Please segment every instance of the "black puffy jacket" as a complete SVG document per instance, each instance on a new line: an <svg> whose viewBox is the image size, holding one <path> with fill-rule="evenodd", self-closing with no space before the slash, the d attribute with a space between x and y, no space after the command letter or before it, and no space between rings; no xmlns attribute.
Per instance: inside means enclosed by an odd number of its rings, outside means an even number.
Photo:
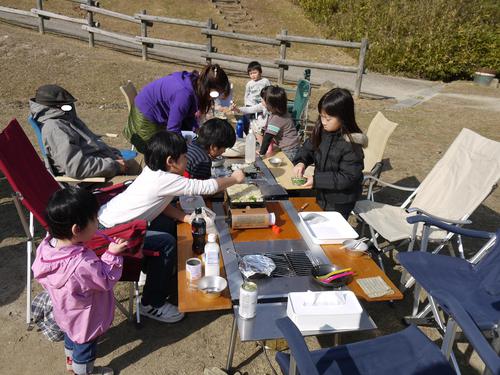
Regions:
<svg viewBox="0 0 500 375"><path fill-rule="evenodd" d="M306 140L294 159L293 164L304 163L306 167L311 164L315 164L314 181L313 188L316 190L317 202L323 210L333 210L335 203L340 204L351 203L356 201L360 198L362 190L363 172L364 164L363 162L364 156L362 148L367 146L368 139L364 134L360 133L351 134L352 142L347 135L342 135L340 131L333 132L322 131L322 139L318 150L314 150L310 139Z"/></svg>

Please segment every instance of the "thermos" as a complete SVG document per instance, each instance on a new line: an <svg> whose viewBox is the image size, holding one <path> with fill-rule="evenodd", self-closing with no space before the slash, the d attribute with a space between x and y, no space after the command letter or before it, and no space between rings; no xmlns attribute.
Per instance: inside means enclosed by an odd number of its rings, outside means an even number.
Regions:
<svg viewBox="0 0 500 375"><path fill-rule="evenodd" d="M243 138L244 130L244 121L243 119L239 119L236 124L236 134L238 138Z"/></svg>

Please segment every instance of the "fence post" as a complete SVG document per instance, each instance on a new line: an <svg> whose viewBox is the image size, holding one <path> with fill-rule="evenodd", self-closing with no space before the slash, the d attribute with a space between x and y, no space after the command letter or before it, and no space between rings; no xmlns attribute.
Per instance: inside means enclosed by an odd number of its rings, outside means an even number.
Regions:
<svg viewBox="0 0 500 375"><path fill-rule="evenodd" d="M286 58L286 54L287 42L282 40L280 42L280 60L285 60ZM285 65L284 66L282 62L279 67L278 84L278 85L282 85L284 81L284 77ZM287 34L287 30L282 28L281 32L281 36L286 36Z"/></svg>
<svg viewBox="0 0 500 375"><path fill-rule="evenodd" d="M354 92L354 96L355 98L359 98L361 90L362 78L364 70L364 66L366 53L368 48L368 40L367 38L363 38L361 42L360 52L359 57L358 70L357 70L355 87Z"/></svg>
<svg viewBox="0 0 500 375"><path fill-rule="evenodd" d="M211 54L213 49L212 46L212 36L213 35L207 34L207 39L206 50L207 54ZM210 17L207 22L207 29L210 30L214 29L214 26L213 21ZM207 56L206 58L206 62L207 64L211 64L212 63L212 59L211 58Z"/></svg>
<svg viewBox="0 0 500 375"><path fill-rule="evenodd" d="M44 34L44 18L42 15L38 15L39 23L39 33ZM42 10L43 10L43 0L37 0L37 9Z"/></svg>
<svg viewBox="0 0 500 375"><path fill-rule="evenodd" d="M147 37L147 30L148 24L146 20L141 19L141 36L143 37ZM142 45L142 60L145 61L147 60L147 51L148 45L143 40ZM146 10L142 10L141 13L142 14L146 14Z"/></svg>
<svg viewBox="0 0 500 375"><path fill-rule="evenodd" d="M90 10L88 10L87 13L87 23L89 27L94 27L93 14L94 13ZM95 46L94 39L94 33L90 31L89 32L89 47L93 47ZM87 2L86 2L88 6L94 6L94 1L92 0L87 0Z"/></svg>

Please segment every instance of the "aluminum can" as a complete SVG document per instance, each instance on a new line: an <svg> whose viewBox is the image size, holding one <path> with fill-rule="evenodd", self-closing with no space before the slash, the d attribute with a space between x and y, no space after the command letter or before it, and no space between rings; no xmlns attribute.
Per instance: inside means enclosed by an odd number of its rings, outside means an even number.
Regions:
<svg viewBox="0 0 500 375"><path fill-rule="evenodd" d="M200 259L196 258L189 258L186 262L186 274L188 281L195 281L201 278L202 274L202 268Z"/></svg>
<svg viewBox="0 0 500 375"><path fill-rule="evenodd" d="M252 282L246 281L240 286L239 305L239 316L244 319L249 319L254 318L256 314L257 298L258 295L257 290L257 285Z"/></svg>

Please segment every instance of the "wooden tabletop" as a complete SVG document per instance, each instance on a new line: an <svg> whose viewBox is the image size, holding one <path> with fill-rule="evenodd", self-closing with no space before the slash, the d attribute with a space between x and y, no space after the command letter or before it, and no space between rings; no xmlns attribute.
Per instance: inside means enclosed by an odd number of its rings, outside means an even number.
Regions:
<svg viewBox="0 0 500 375"><path fill-rule="evenodd" d="M355 274L353 281L348 284L349 289L353 291L357 297L370 302L396 300L403 299L403 295L388 277L368 255L358 256L353 256L344 250L340 249L341 245L321 245L325 254L333 264L343 267L351 267ZM367 296L355 280L361 278L374 277L379 275L392 289L394 293L390 295L376 298L371 298ZM314 197L302 197L289 199L298 211L304 204L308 203L307 207L302 211L321 211L321 209L317 204Z"/></svg>
<svg viewBox="0 0 500 375"><path fill-rule="evenodd" d="M393 283L369 256L353 257L344 250L340 249L341 245L322 245L325 254L334 265L345 267L351 267L355 273L353 281L347 285L353 291L357 297L369 302L395 300L401 300L403 296ZM192 241L191 228L189 224L181 223L177 225L178 241L178 278L179 310L183 312L192 312L230 309L232 305L228 287L219 297L213 298L206 297L202 292L190 287L186 274L185 264L187 259L194 257L200 257L192 252ZM271 228L236 230L231 229L231 235L234 242L241 242L277 240L291 240L300 239L301 235L287 213L279 202L267 202L267 208L269 212L274 212L276 216L276 223L281 229L280 233L273 232ZM380 276L393 289L394 294L377 298L369 298L354 280L360 278L373 277ZM308 204L304 211L322 211L312 197L289 198L298 211L304 204ZM220 273L222 277L226 278L222 257L220 257Z"/></svg>
<svg viewBox="0 0 500 375"><path fill-rule="evenodd" d="M181 312L194 312L231 309L232 305L229 290L227 287L219 297L212 298L208 297L203 293L194 288L190 288L186 273L186 260L193 257L200 258L202 257L192 252L192 242L191 225L184 223L179 223L177 227L178 243L177 257L178 259L178 307ZM221 255L220 260L220 276L226 278Z"/></svg>
<svg viewBox="0 0 500 375"><path fill-rule="evenodd" d="M263 161L273 175L276 180L281 186L287 190L300 190L311 189L295 185L292 183L291 178L294 177L293 172L293 164L283 152L280 151L269 157L263 158ZM272 157L275 157L283 159L281 165L277 167L272 166L268 160ZM311 176L313 173L309 167L304 173L304 176Z"/></svg>

